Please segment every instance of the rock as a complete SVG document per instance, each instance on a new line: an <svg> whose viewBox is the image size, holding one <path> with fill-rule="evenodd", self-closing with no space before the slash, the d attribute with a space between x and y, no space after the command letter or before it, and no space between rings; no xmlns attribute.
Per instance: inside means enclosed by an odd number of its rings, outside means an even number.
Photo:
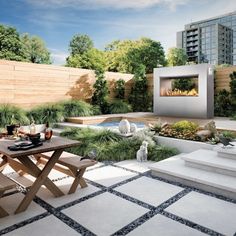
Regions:
<svg viewBox="0 0 236 236"><path fill-rule="evenodd" d="M218 132L216 128L215 122L213 121L211 121L204 126L204 130L209 130L211 132L212 136L216 136Z"/></svg>
<svg viewBox="0 0 236 236"><path fill-rule="evenodd" d="M212 137L212 132L209 130L199 130L201 131L197 131L196 134L201 140L201 141L205 141L209 138Z"/></svg>
<svg viewBox="0 0 236 236"><path fill-rule="evenodd" d="M130 132L133 133L137 132L137 125L133 123L131 123L130 126Z"/></svg>
<svg viewBox="0 0 236 236"><path fill-rule="evenodd" d="M130 133L130 124L128 120L126 119L124 119L120 121L119 126L119 130L121 134L126 134Z"/></svg>

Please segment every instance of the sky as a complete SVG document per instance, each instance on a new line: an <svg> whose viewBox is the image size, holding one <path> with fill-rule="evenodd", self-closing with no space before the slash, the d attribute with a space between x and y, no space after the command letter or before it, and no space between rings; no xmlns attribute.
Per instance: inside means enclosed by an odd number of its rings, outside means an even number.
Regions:
<svg viewBox="0 0 236 236"><path fill-rule="evenodd" d="M103 50L106 45L114 40L134 39L138 39L142 37L147 37L160 42L167 53L168 48L176 46L176 32L184 29L184 25L196 21L205 19L234 11L236 10L236 0L136 0L0 0L0 24L16 27L19 33L27 33L41 37L45 42L47 47L51 53L53 64L63 65L68 54L68 45L74 34L86 34L90 36L94 43L95 47Z"/></svg>

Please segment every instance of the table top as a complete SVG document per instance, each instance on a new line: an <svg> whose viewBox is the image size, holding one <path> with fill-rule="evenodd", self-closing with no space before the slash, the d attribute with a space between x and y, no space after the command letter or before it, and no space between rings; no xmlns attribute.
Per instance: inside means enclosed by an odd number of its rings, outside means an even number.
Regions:
<svg viewBox="0 0 236 236"><path fill-rule="evenodd" d="M12 151L8 149L8 146L10 146L14 145L15 141L13 140L3 140L5 139L0 140L0 153L12 158L15 158L21 156L26 156L40 153L62 149L68 148L80 145L80 142L75 140L72 140L60 137L53 136L51 139L51 140L43 142L43 145L38 147L33 148L28 150L24 150Z"/></svg>

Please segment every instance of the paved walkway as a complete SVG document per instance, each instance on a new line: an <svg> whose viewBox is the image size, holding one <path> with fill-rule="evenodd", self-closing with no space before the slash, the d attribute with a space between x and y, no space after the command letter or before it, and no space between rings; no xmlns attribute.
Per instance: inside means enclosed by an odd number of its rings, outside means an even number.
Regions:
<svg viewBox="0 0 236 236"><path fill-rule="evenodd" d="M42 188L27 211L17 215L12 215L8 217L0 219L0 235L15 236L26 236L30 235L39 236L54 236L95 235L103 236L112 235L135 235L133 236L154 235L166 236L173 235L187 236L204 235L225 235L232 236L236 234L236 201L228 199L172 182L150 176L147 166L152 163L138 163L134 160L108 164L100 163L90 169L84 174L89 183L88 188L80 189L74 194L68 195L58 198L54 198L48 190ZM8 211L13 212L17 204L24 195L21 193L17 193L0 200L0 205L2 204ZM60 187L64 191L68 190L72 179L54 170L50 174L50 178L54 180ZM4 172L22 183L26 184L31 180L17 175L8 167Z"/></svg>

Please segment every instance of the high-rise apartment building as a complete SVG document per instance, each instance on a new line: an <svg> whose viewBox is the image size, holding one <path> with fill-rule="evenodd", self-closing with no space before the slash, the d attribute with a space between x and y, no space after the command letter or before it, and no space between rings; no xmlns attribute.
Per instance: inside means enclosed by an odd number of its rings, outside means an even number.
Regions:
<svg viewBox="0 0 236 236"><path fill-rule="evenodd" d="M188 57L188 60L194 62L199 63L222 64L231 64L236 65L236 11L231 13L212 18L206 20L195 22L185 25L185 30L177 33L177 47L185 49Z"/></svg>

